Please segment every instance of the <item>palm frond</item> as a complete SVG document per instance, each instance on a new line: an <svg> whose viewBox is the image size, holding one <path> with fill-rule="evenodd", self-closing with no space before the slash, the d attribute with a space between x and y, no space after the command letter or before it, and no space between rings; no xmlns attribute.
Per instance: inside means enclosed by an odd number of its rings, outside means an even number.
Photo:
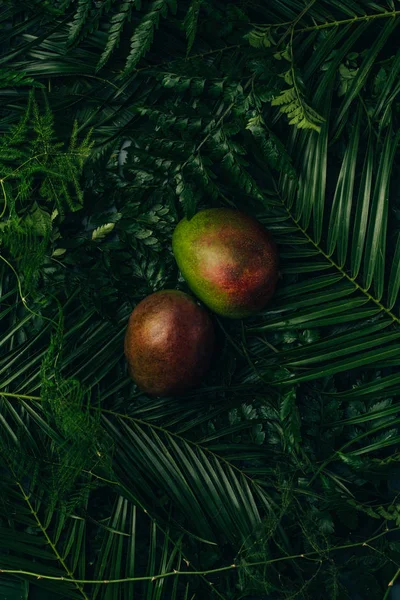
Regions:
<svg viewBox="0 0 400 600"><path fill-rule="evenodd" d="M214 543L219 531L224 531L224 536L231 541L239 539L243 541L253 534L260 521L260 515L245 476L214 456L208 456L199 446L193 447L182 439L178 440L167 432L163 433L155 428L142 426L137 423L120 422L121 429L116 429L105 416L104 421L108 430L118 442L120 459L117 459L116 471L125 488L131 490L147 505L153 494L150 484L155 481L160 492L173 499L174 503L188 520L196 524L193 533L210 543ZM131 479L133 472L138 486L132 489ZM264 502L269 502L264 496Z"/></svg>
<svg viewBox="0 0 400 600"><path fill-rule="evenodd" d="M157 523L144 512L124 498L120 496L116 500L108 518L102 528L101 541L93 577L100 581L129 578L138 580L125 583L120 592L114 592L115 596L123 600L132 598L135 594L143 597L154 598L161 597L164 593L173 600L177 600L187 589L186 585L179 581L179 576L174 577L162 578L163 574L182 570L185 560L181 551L182 537L175 543L171 538L168 531L161 530ZM112 591L104 589L104 584L93 585L92 599L109 597ZM144 540L147 547L148 559L146 564L138 549L142 544ZM141 540L137 539L140 534ZM143 581L139 580L148 577Z"/></svg>
<svg viewBox="0 0 400 600"><path fill-rule="evenodd" d="M1 563L4 569L17 569L30 571L32 567L32 557L35 557L36 567L41 574L59 577L68 577L74 581L74 569L77 570L76 578L83 575L85 568L85 560L81 544L73 544L77 538L84 539L85 520L69 518L62 509L57 511L53 502L47 504L40 483L38 469L33 467L33 460L29 464L30 476L26 476L27 466L21 459L21 453L9 447L6 452L2 443L2 461L8 468L1 485L3 498L7 499L0 504L0 509L4 525L0 534L3 548L7 548L8 552L2 555ZM88 598L81 584L72 583L65 586L64 593L70 598ZM57 594L59 590L57 583L47 580L43 582L43 587ZM63 540L59 537L62 529L64 533ZM12 499L13 504L12 511L9 504Z"/></svg>
<svg viewBox="0 0 400 600"><path fill-rule="evenodd" d="M400 358L397 341L398 264L390 256L389 248L397 245L397 232L391 230L388 200L390 176L400 136L388 118L384 129L374 136L374 123L366 121L363 106L359 105L353 119L349 121L348 109L353 98L353 90L365 84L378 51L395 25L394 20L383 27L381 36L365 55L362 66L338 110L339 116L345 113L349 135L345 153L338 164L327 149L337 138L342 117L335 119L332 131L324 124L320 134L293 134L290 149L292 156L304 156L304 160L296 160L295 167L299 176L299 188L287 175L283 175L278 185L282 208L272 208L270 217L263 219L282 246L282 270L284 277L294 281L278 292L276 303L265 312L259 326L248 328L252 333L322 327L323 337L314 343L266 359L265 365L276 363L288 369L290 383L310 381L316 378L353 369L368 368L389 360L393 363ZM331 84L329 95L332 100L326 99L329 68L316 87L315 98L321 98L323 88L326 117L336 92ZM307 281L305 274L320 271L320 276ZM393 71L397 72L397 59L392 62ZM393 75L389 73L388 78L394 88ZM391 93L385 88L385 98ZM385 267L384 256L389 262ZM361 179L356 175L361 170Z"/></svg>

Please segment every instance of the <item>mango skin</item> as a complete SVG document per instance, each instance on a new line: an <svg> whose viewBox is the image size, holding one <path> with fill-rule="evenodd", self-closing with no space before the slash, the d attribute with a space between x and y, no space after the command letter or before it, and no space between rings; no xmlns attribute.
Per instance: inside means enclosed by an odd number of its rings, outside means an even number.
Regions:
<svg viewBox="0 0 400 600"><path fill-rule="evenodd" d="M189 222L185 217L177 226L173 234L172 243L173 252L180 271L194 294L212 310L218 314L230 318L243 318L254 314L263 309L274 293L278 277L278 249L270 234L258 220L235 209L223 208L213 208L200 211Z"/></svg>
<svg viewBox="0 0 400 600"><path fill-rule="evenodd" d="M214 327L208 314L188 294L175 290L164 290L152 294L140 302L133 311L128 322L124 343L124 350L128 365L129 374L141 390L151 396L161 396L181 393L199 383L210 364L214 343Z"/></svg>

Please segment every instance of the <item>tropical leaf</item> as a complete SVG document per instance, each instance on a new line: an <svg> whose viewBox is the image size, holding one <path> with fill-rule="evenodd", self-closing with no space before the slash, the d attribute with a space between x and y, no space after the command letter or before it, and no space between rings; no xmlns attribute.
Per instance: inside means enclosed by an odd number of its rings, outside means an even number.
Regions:
<svg viewBox="0 0 400 600"><path fill-rule="evenodd" d="M362 135L362 110L361 105L350 123L349 139L341 165L333 167L327 149L330 140L328 128L323 125L320 136L311 133L297 134L291 147L292 155L301 155L300 148L306 148L306 159L295 166L299 176L299 189L285 174L280 184L282 210L273 208L273 216L264 220L287 251L281 269L290 277L293 272L298 274L298 282L282 288L274 305L264 314L262 323L249 329L254 332L289 329L323 327L324 337L306 347L270 357L271 363L283 364L291 371L290 382L308 381L326 375L363 367L370 368L389 359L393 361L399 359L399 347L396 342L398 318L394 310L399 290L397 283L397 261L389 262L386 271L392 274L386 277L383 257L390 261L390 255L387 250L388 208L388 189L393 162L399 139L398 134L390 122L377 140L372 140L372 132L368 130ZM306 286L303 274L312 271L328 271L326 275ZM326 181L330 182L331 200L326 198ZM299 248L309 249L302 260ZM368 56L375 56L375 47L369 50ZM327 174L336 171L335 181ZM366 136L365 143L360 142L360 135ZM321 87L317 88L314 96L318 97ZM325 86L323 75L319 86ZM361 178L356 175L362 167ZM375 333L378 326L382 333ZM346 328L354 333L345 333Z"/></svg>
<svg viewBox="0 0 400 600"><path fill-rule="evenodd" d="M279 598L384 598L397 576L398 476L400 427L399 260L398 160L400 56L396 42L400 10L394 0L333 0L228 4L222 0L70 1L3 2L0 8L1 75L0 212L0 571L0 595L40 598L167 599L275 597ZM258 217L278 241L281 275L275 296L262 313L243 322L216 318L217 344L210 371L198 387L179 397L147 398L127 375L122 344L129 314L145 295L166 287L188 291L171 254L171 232L180 218L205 207L232 206Z"/></svg>
<svg viewBox="0 0 400 600"><path fill-rule="evenodd" d="M134 422L130 423L123 421L120 433L106 419L107 429L114 432L120 446L121 458L118 462L117 473L127 488L126 473L135 473L136 480L141 482L139 487L134 493L143 498L144 494L152 494L150 484L156 481L159 491L174 499L174 503L194 525L194 533L210 543L215 543L217 531L224 531L224 536L231 541L239 538L243 541L253 533L260 522L260 517L253 494L243 475L214 455L207 456L200 446L193 446L181 438L179 439L167 432L163 435L153 427L145 428ZM257 491L268 505L268 498L258 489Z"/></svg>
<svg viewBox="0 0 400 600"><path fill-rule="evenodd" d="M188 592L188 586L179 581L179 576L163 578L163 574L183 570L185 557L181 553L182 537L175 543L171 538L168 531L161 530L156 521L150 518L147 514L124 498L120 496L116 500L107 520L101 529L101 544L96 562L94 575L99 584L94 584L91 598L108 598L112 592L101 582L118 579L128 579L116 597L123 599L133 598L133 594L154 599L167 595L172 600L177 600L184 591ZM145 539L146 541L148 559L147 564L144 562L139 549ZM144 581L139 580L144 577Z"/></svg>

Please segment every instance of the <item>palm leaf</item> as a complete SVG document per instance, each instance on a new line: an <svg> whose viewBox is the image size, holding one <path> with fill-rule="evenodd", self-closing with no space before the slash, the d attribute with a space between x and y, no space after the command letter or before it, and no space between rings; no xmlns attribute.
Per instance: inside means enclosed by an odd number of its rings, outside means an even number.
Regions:
<svg viewBox="0 0 400 600"><path fill-rule="evenodd" d="M246 540L254 531L260 520L260 516L253 493L250 489L245 476L213 455L208 456L199 446L193 446L181 438L177 439L166 431L163 435L154 428L141 426L137 423L121 422L118 431L108 418L103 417L106 429L111 432L120 449L116 465L116 472L125 488L147 505L153 493L150 484L156 480L158 489L167 495L194 526L193 533L214 544L216 536L222 531L228 540ZM268 504L268 497L258 490L263 501ZM132 488L133 472L139 485Z"/></svg>
<svg viewBox="0 0 400 600"><path fill-rule="evenodd" d="M351 122L347 124L349 131L347 148L340 167L333 162L327 147L337 139L342 114L349 118L348 108L355 97L352 90L366 83L377 53L395 26L394 21L382 28L382 38L366 53L364 65L344 99L331 133L326 125L319 136L312 133L295 133L290 149L293 156L302 155L306 157L303 162L298 161L299 188L284 174L279 185L283 210L273 208L265 222L282 246L282 274L297 281L278 292L275 303L249 331L254 333L293 329L322 327L323 337L317 342L292 353L283 352L264 360L264 365L275 364L287 367L291 374L288 382L310 381L319 377L354 369L369 368L389 361L393 364L400 359L397 332L399 321L396 308L399 290L397 250L391 259L388 250L388 186L399 135L389 120L385 129L375 140L371 129L363 130L363 108L359 106ZM315 98L322 98L321 90L328 94L326 71L316 88ZM321 276L307 281L306 273L321 271ZM394 74L389 72L387 87L394 88ZM396 58L391 66L396 74L398 67ZM325 96L324 104L327 108L332 103ZM291 356L299 356L299 362L291 362ZM391 94L388 88L384 89L385 98ZM382 333L375 333L375 327L383 328ZM362 165L361 180L356 174ZM328 97L335 95L331 85ZM385 266L384 257L390 262ZM348 329L352 334L343 333Z"/></svg>
<svg viewBox="0 0 400 600"><path fill-rule="evenodd" d="M92 599L101 598L105 600L128 600L136 595L154 600L165 594L172 600L176 600L183 587L179 580L179 576L165 578L159 577L153 582L152 577L181 570L184 559L181 552L181 538L176 543L172 540L167 531L162 531L156 522L140 509L122 497L118 497L115 502L101 534L102 539L94 573L94 579L101 581L129 578L138 580L127 582L122 586L108 586L100 583L93 585ZM148 558L146 563L137 548L139 534L141 547L144 540L148 549ZM144 577L149 579L144 581L139 581Z"/></svg>
<svg viewBox="0 0 400 600"><path fill-rule="evenodd" d="M73 569L77 571L77 578L85 572L85 563L82 545L76 541L84 535L85 521L69 519L67 524L64 511L56 512L56 507L51 503L46 506L43 500L43 491L40 487L34 473L30 479L22 474L21 454L8 450L8 459L3 451L1 456L10 469L10 477L4 478L1 485L3 497L8 498L0 507L1 514L7 525L2 527L0 534L2 547L8 551L1 555L2 569L32 571L53 577L68 577L74 579ZM62 592L69 598L88 598L81 584L66 584ZM42 580L43 589L51 590L56 594L61 593L60 586L50 580ZM11 518L9 502L14 501ZM32 557L37 565L32 569ZM13 458L18 460L18 464L13 465ZM63 531L63 541L59 538L62 529Z"/></svg>

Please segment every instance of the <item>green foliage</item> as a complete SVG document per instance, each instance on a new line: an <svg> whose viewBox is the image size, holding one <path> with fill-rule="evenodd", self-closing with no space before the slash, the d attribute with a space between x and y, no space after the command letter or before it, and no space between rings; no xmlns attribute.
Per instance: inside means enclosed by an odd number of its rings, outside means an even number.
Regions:
<svg viewBox="0 0 400 600"><path fill-rule="evenodd" d="M289 45L284 51L278 52L274 55L278 60L285 59L290 62L290 68L279 75L289 87L281 92L279 96L275 97L271 102L273 106L279 106L280 112L287 115L290 125L295 125L300 129L313 129L320 133L321 125L324 120L305 100L302 88L302 82L295 68L292 49Z"/></svg>
<svg viewBox="0 0 400 600"><path fill-rule="evenodd" d="M323 122L323 118L305 102L302 94L299 90L292 75L292 71L285 72L285 81L290 87L282 92L280 95L272 100L272 106L280 106L280 111L287 115L290 125L295 125L300 129L313 129L319 132L321 128L321 123Z"/></svg>
<svg viewBox="0 0 400 600"><path fill-rule="evenodd" d="M294 61L292 42L282 50L275 49L273 57L279 61L283 59L291 63L289 68L278 75L283 78L285 84L289 87L281 91L280 94L273 98L271 102L273 106L279 106L280 112L287 115L290 125L294 125L300 129L313 129L319 132L324 119L306 102L305 98L303 82L299 74ZM248 35L249 43L254 47L259 49L270 48L277 44L273 36L273 29L270 27L261 27L253 30Z"/></svg>
<svg viewBox="0 0 400 600"><path fill-rule="evenodd" d="M2 136L0 142L0 473L0 597L177 600L212 597L239 600L252 596L286 598L387 598L400 560L399 529L400 352L399 337L400 241L398 179L400 53L395 43L400 11L392 2L252 2L138 0L37 2L4 3L0 8L1 38L0 103ZM279 243L281 277L275 297L261 314L240 323L216 319L217 347L210 372L198 388L179 398L146 398L127 376L123 352L124 333L131 309L146 295L161 288L187 289L171 254L171 236L177 221L203 207L233 206L258 217Z"/></svg>
<svg viewBox="0 0 400 600"><path fill-rule="evenodd" d="M7 69L0 69L0 88L19 87L26 86L30 86L40 88L45 86L31 77L27 77L23 71L15 72L11 70Z"/></svg>
<svg viewBox="0 0 400 600"><path fill-rule="evenodd" d="M100 58L97 68L100 69L105 65L118 45L119 44L124 27L131 17L132 9L138 5L137 0L129 0L122 3L117 13L116 13L111 17L110 26L107 43Z"/></svg>
<svg viewBox="0 0 400 600"><path fill-rule="evenodd" d="M170 2L167 0L154 0L151 4L149 11L145 14L135 30L130 42L131 49L127 59L124 74L129 74L134 68L150 47L154 37L154 30L158 28L161 17L165 18L167 15Z"/></svg>
<svg viewBox="0 0 400 600"><path fill-rule="evenodd" d="M184 23L184 27L188 43L187 46L187 54L189 54L192 48L196 35L198 21L202 2L202 0L191 0L190 6L185 17Z"/></svg>
<svg viewBox="0 0 400 600"><path fill-rule="evenodd" d="M273 169L286 175L291 178L296 178L296 173L292 163L291 157L282 143L276 135L270 130L266 126L261 116L258 115L249 119L246 129L250 130L256 141L260 151L262 159Z"/></svg>
<svg viewBox="0 0 400 600"><path fill-rule="evenodd" d="M7 253L17 266L19 277L23 280L22 287L25 294L34 291L47 256L51 255L57 237L57 231L54 226L54 219L62 219L66 209L73 211L80 209L83 198L83 193L79 181L79 177L85 160L90 153L91 145L88 135L80 144L77 140L77 125L74 126L68 148L55 139L53 116L47 104L42 114L32 94L30 95L27 108L22 118L2 138L0 145L0 165L2 198L3 202L0 226L2 251Z"/></svg>

